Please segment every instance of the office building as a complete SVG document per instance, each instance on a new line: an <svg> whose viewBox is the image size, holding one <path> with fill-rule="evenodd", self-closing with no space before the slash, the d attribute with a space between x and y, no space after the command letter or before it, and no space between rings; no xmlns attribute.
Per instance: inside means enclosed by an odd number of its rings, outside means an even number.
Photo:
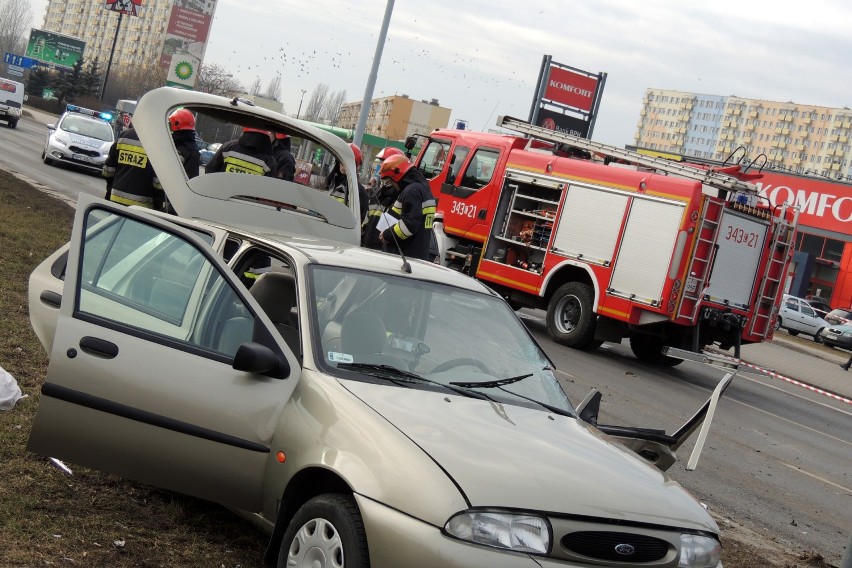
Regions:
<svg viewBox="0 0 852 568"><path fill-rule="evenodd" d="M634 140L635 147L706 160L723 161L733 154L735 160L745 156L744 162L755 160L756 166L764 163L768 168L806 175L814 175L839 180L849 180L852 170L849 138L852 133L852 110L848 109L729 96L712 95L660 89L646 89Z"/></svg>
<svg viewBox="0 0 852 568"><path fill-rule="evenodd" d="M437 128L446 128L449 123L451 109L439 106L437 99L418 101L410 98L406 95L394 96L372 99L365 127L366 133L393 140L402 140L414 134L428 135ZM341 108L337 126L343 128L353 129L357 126L362 101L344 104Z"/></svg>

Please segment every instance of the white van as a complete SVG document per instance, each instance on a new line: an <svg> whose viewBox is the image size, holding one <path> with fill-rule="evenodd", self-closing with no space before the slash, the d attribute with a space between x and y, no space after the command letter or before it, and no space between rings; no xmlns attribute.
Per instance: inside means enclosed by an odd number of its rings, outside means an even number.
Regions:
<svg viewBox="0 0 852 568"><path fill-rule="evenodd" d="M24 86L22 83L0 78L0 120L6 120L9 128L15 128L21 116L23 103L27 98L24 92Z"/></svg>

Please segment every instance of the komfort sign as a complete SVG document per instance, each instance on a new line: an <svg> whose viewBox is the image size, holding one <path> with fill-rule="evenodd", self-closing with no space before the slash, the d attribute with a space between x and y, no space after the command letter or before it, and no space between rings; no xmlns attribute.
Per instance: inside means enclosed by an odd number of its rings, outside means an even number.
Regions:
<svg viewBox="0 0 852 568"><path fill-rule="evenodd" d="M763 177L755 181L761 196L767 199L773 207L785 203L797 206L800 210L799 223L800 227L811 227L846 234L852 233L852 185L838 183L830 181L768 172L763 172Z"/></svg>
<svg viewBox="0 0 852 568"><path fill-rule="evenodd" d="M553 102L582 110L588 113L592 110L598 78L594 76L589 76L556 66L551 64L548 76L547 85L543 98Z"/></svg>

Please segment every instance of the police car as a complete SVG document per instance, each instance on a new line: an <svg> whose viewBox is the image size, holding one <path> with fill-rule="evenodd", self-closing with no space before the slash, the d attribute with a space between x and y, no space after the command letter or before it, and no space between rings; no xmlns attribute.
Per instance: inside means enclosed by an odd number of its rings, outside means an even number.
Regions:
<svg viewBox="0 0 852 568"><path fill-rule="evenodd" d="M47 125L48 133L42 157L45 164L64 163L100 174L110 148L114 141L114 133L110 122L112 115L68 104L65 111L57 123Z"/></svg>

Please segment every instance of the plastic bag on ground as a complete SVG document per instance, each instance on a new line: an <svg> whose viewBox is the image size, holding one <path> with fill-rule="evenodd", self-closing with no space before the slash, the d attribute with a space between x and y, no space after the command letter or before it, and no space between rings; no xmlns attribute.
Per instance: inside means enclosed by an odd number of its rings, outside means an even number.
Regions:
<svg viewBox="0 0 852 568"><path fill-rule="evenodd" d="M0 410L10 410L22 396L22 392L14 377L0 366Z"/></svg>

